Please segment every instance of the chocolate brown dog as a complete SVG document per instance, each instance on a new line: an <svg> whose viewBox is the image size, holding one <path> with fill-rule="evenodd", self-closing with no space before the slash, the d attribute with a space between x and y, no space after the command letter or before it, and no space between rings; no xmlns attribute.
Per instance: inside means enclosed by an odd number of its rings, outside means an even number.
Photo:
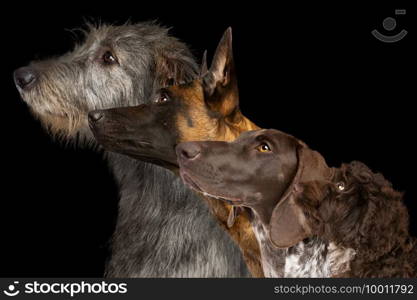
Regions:
<svg viewBox="0 0 417 300"><path fill-rule="evenodd" d="M256 125L243 116L239 109L238 89L232 50L232 36L231 29L227 29L216 50L210 69L203 62L200 79L185 84L170 86L162 89L151 98L149 104L137 106L94 111L89 113L89 120L90 126L98 142L108 150L128 155L137 159L146 161L161 165L172 170L178 170L178 165L175 150L177 144L184 141L207 140L215 140L230 141L235 139L244 131L258 129ZM242 210L240 214L231 205L205 197L211 209L223 226L240 247L251 274L256 277L263 277L259 247L246 211Z"/></svg>
<svg viewBox="0 0 417 300"><path fill-rule="evenodd" d="M342 276L357 277L412 277L417 275L417 253L416 240L408 235L408 213L402 202L402 195L392 189L391 185L379 174L372 173L364 164L357 162L342 165L339 169L329 168L320 154L308 148L304 143L293 137L276 130L261 130L243 133L235 142L195 142L181 143L177 147L181 178L194 189L238 206L249 207L253 212L253 225L260 244L265 275L269 276L338 277ZM305 246L315 244L316 251L311 251Z"/></svg>

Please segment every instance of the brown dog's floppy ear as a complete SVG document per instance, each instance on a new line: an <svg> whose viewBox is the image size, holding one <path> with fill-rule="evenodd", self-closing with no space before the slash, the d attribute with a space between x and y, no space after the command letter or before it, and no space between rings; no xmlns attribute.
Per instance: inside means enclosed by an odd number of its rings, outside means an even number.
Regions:
<svg viewBox="0 0 417 300"><path fill-rule="evenodd" d="M270 238L272 243L279 248L287 248L293 246L311 235L311 231L306 222L306 219L301 209L297 204L297 200L302 200L303 191L300 184L311 181L322 180L328 180L332 175L332 170L327 165L323 157L318 152L310 150L304 145L300 145L298 149L298 165L296 174L283 196L278 202L277 206L273 210L270 222Z"/></svg>
<svg viewBox="0 0 417 300"><path fill-rule="evenodd" d="M272 242L276 247L281 248L287 248L293 246L304 239L308 237L308 233L303 225L303 216L301 210L297 206L294 200L295 195L290 195L288 199L286 199L275 207L271 218L270 225L270 237Z"/></svg>
<svg viewBox="0 0 417 300"><path fill-rule="evenodd" d="M208 105L211 110L219 113L223 116L227 116L234 112L238 106L238 89L233 57L232 42L232 31L230 26L225 32L217 48L210 68L202 78L206 104Z"/></svg>

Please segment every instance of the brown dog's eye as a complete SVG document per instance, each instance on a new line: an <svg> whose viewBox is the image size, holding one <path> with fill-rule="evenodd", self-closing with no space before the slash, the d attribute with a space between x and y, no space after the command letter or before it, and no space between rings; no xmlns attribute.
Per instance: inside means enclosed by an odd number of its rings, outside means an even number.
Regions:
<svg viewBox="0 0 417 300"><path fill-rule="evenodd" d="M256 148L259 152L265 153L266 152L271 152L271 150L269 146L265 143L263 143Z"/></svg>
<svg viewBox="0 0 417 300"><path fill-rule="evenodd" d="M117 59L115 57L110 51L107 51L103 54L102 59L105 64L106 64L110 65L116 63L117 63Z"/></svg>
<svg viewBox="0 0 417 300"><path fill-rule="evenodd" d="M169 99L169 98L167 94L165 93L161 93L157 98L155 101L155 103L164 103L170 100Z"/></svg>

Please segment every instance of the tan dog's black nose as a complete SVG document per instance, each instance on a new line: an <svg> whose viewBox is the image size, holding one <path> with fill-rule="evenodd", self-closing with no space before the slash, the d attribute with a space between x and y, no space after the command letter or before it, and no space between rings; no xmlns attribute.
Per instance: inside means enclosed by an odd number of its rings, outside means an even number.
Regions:
<svg viewBox="0 0 417 300"><path fill-rule="evenodd" d="M201 152L201 148L198 143L191 142L188 142L184 143L180 143L176 148L177 157L180 159L185 160L191 160L196 158Z"/></svg>
<svg viewBox="0 0 417 300"><path fill-rule="evenodd" d="M104 115L104 112L100 110L97 110L89 112L88 117L90 123L95 123L103 119Z"/></svg>

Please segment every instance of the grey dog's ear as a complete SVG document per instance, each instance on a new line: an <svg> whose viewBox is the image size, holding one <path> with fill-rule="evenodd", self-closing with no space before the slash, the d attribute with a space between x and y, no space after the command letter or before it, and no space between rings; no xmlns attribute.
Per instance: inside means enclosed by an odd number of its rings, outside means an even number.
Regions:
<svg viewBox="0 0 417 300"><path fill-rule="evenodd" d="M239 100L237 81L233 57L232 42L232 31L230 26L225 32L217 48L210 68L202 78L202 82L205 96L206 103L211 110L216 112L223 116L228 116L235 111L238 106L238 98Z"/></svg>
<svg viewBox="0 0 417 300"><path fill-rule="evenodd" d="M303 183L315 181L327 181L332 175L332 169L328 167L324 159L319 153L308 148L303 144L298 150L298 165L296 175L287 190L274 209L271 217L270 226L270 239L275 246L281 248L287 248L293 246L307 237L311 236L311 229L308 225L304 214L297 202L303 201L303 191L301 187Z"/></svg>

